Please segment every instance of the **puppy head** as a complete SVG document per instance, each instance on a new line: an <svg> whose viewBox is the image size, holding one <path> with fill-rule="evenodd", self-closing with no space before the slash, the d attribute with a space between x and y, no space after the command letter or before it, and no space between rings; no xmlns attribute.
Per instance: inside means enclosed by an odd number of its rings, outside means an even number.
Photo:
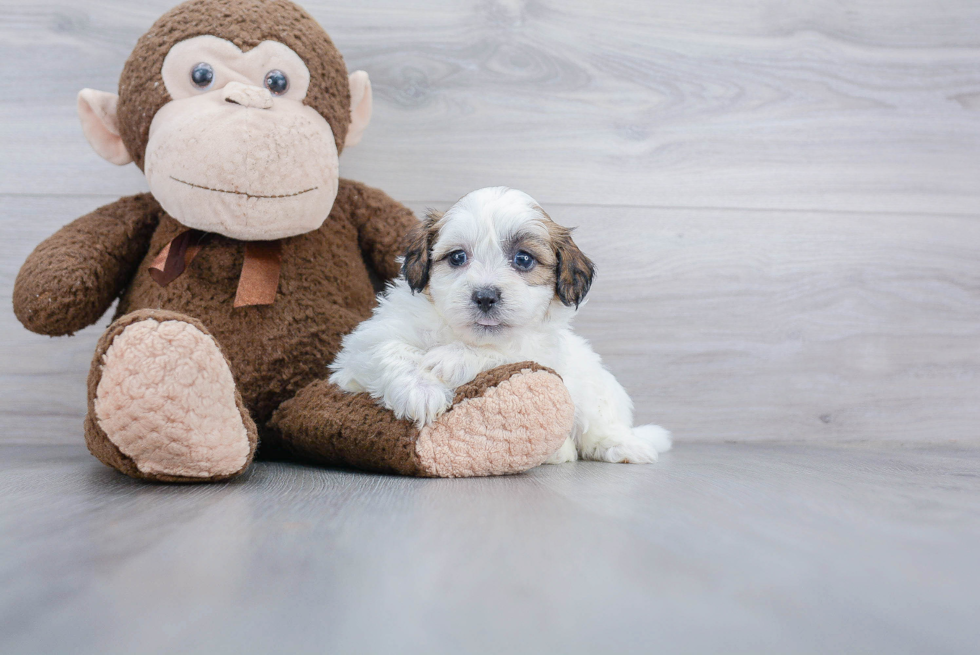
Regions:
<svg viewBox="0 0 980 655"><path fill-rule="evenodd" d="M464 197L444 214L431 212L410 236L402 267L403 275L413 291L427 293L443 318L461 337L484 341L545 321L554 302L576 307L584 300L594 277L594 265L577 247L571 237L571 230L555 223L529 195L502 186L476 190Z"/></svg>

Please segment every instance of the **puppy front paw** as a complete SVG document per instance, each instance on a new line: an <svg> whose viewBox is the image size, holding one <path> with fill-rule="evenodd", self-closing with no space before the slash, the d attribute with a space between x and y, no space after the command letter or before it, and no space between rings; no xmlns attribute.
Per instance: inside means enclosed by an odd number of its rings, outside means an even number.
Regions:
<svg viewBox="0 0 980 655"><path fill-rule="evenodd" d="M477 352L465 344L456 342L443 346L435 347L427 352L422 359L421 366L422 370L430 374L450 387L456 388L471 381L480 373L504 362L503 358L484 352Z"/></svg>
<svg viewBox="0 0 980 655"><path fill-rule="evenodd" d="M614 437L608 437L602 440L594 450L592 459L614 463L630 463L639 464L652 463L658 461L658 454L670 450L671 444L670 432L656 425L643 425L630 430L623 430Z"/></svg>
<svg viewBox="0 0 980 655"><path fill-rule="evenodd" d="M573 462L577 460L577 452L574 440L569 436L559 449L552 454L549 458L545 460L544 464L560 464L569 462Z"/></svg>
<svg viewBox="0 0 980 655"><path fill-rule="evenodd" d="M451 405L453 397L453 390L435 381L421 379L397 389L385 399L385 405L394 412L397 418L411 420L420 429L431 423L444 413Z"/></svg>
<svg viewBox="0 0 980 655"><path fill-rule="evenodd" d="M358 380L356 380L349 370L340 370L333 373L328 379L329 382L339 387L345 391L351 393L360 393L368 391Z"/></svg>

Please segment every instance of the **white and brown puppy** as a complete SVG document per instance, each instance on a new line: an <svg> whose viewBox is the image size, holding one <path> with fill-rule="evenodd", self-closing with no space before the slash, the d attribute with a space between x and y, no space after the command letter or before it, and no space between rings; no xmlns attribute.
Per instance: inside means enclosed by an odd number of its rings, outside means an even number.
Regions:
<svg viewBox="0 0 980 655"><path fill-rule="evenodd" d="M549 461L556 464L581 458L601 461L643 463L652 462L671 445L669 432L653 424L633 428L632 401L585 340L571 332L570 321L587 295L594 273L594 265L571 240L570 230L555 223L529 195L516 190L494 186L469 193L444 214L432 213L415 231L403 261L402 274L382 295L372 317L344 338L342 350L332 365L331 381L349 392L367 392L399 417L415 421L421 427L433 421L451 405L455 389L480 373L502 364L531 360L554 369L562 376L575 405L575 425L569 438Z"/></svg>

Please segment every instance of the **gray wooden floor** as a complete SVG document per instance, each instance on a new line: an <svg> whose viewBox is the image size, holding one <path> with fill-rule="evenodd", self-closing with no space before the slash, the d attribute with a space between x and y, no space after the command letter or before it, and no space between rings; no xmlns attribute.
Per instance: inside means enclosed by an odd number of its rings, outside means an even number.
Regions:
<svg viewBox="0 0 980 655"><path fill-rule="evenodd" d="M0 653L256 652L397 653L469 652L860 653L975 653L980 635L980 448L947 446L718 444L682 444L655 466L579 464L544 467L511 479L419 480L326 470L280 463L259 463L246 478L228 485L179 487L136 483L100 465L78 446L0 446Z"/></svg>
<svg viewBox="0 0 980 655"><path fill-rule="evenodd" d="M309 0L303 3L330 32L352 68L368 70L376 95L375 116L361 145L343 154L341 174L382 188L414 209L444 208L473 188L505 183L533 194L560 223L580 226L575 236L601 272L577 324L636 400L638 418L671 428L678 445L658 466L551 466L507 479L456 481L412 480L262 462L242 481L210 487L138 485L97 464L81 447L87 369L105 321L70 338L50 339L25 332L8 309L0 311L0 653L12 652L712 652L976 652L980 637L980 122L980 4L974 0L704 0ZM82 86L112 91L134 41L176 0L0 0L0 307L8 306L17 269L34 246L67 221L146 186L135 166L116 168L99 160L84 140L75 113L75 95Z"/></svg>

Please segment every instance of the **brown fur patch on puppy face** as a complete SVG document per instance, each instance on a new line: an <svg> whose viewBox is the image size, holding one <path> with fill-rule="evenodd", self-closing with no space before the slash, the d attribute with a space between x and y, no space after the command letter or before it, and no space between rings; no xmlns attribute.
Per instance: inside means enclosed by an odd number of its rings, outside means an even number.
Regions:
<svg viewBox="0 0 980 655"><path fill-rule="evenodd" d="M531 270L521 273L527 284L538 286L553 286L556 282L556 269L557 257L550 239L544 238L538 234L530 233L518 233L504 247L505 254L511 261L518 252L523 251L531 255L537 263Z"/></svg>
<svg viewBox="0 0 980 655"><path fill-rule="evenodd" d="M340 54L325 31L308 13L288 0L190 0L165 13L138 42L126 63L120 79L118 112L120 133L127 150L142 170L151 123L158 110L171 100L160 75L164 59L175 44L197 36L210 35L230 41L244 52L265 41L276 41L289 47L303 59L310 72L310 85L304 103L319 112L330 126L336 141L338 152L342 151L350 119L350 91L346 67Z"/></svg>
<svg viewBox="0 0 980 655"><path fill-rule="evenodd" d="M556 295L564 305L578 307L585 298L592 284L595 274L595 265L575 244L571 236L573 230L555 223L541 207L535 207L545 219L556 260L554 267Z"/></svg>
<svg viewBox="0 0 980 655"><path fill-rule="evenodd" d="M428 210L426 219L419 223L407 236L407 244L401 271L412 290L418 292L424 291L428 284L432 262L432 247L438 235L438 224L443 216L443 212Z"/></svg>

